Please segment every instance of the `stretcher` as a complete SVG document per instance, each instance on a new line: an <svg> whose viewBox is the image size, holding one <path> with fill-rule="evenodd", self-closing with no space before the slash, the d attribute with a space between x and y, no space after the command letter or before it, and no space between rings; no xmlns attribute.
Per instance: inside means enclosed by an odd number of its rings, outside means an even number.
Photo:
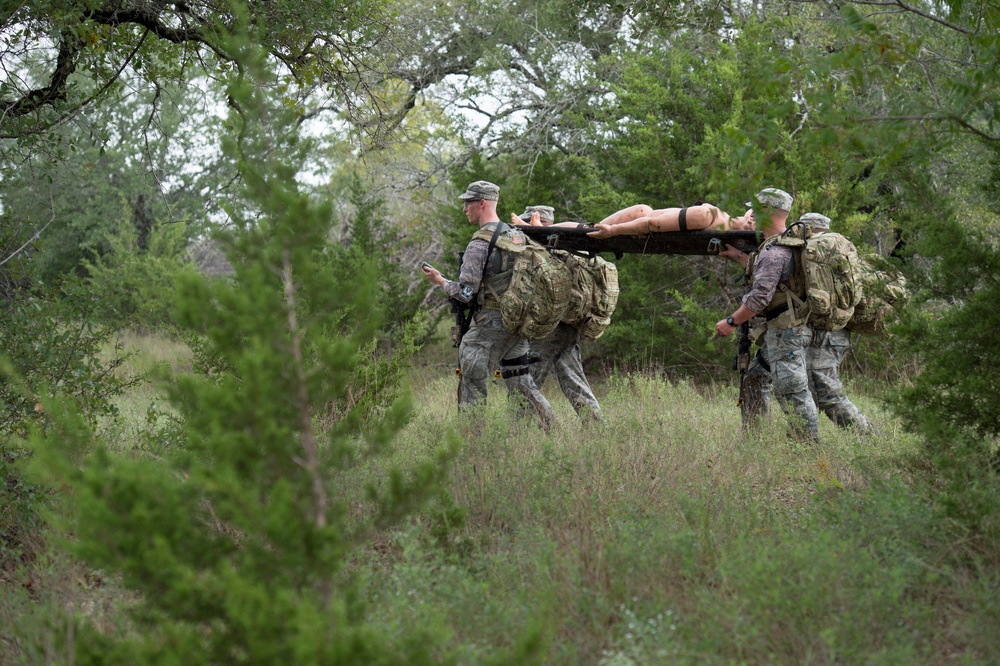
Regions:
<svg viewBox="0 0 1000 666"><path fill-rule="evenodd" d="M744 231L712 230L655 232L639 236L621 235L603 239L592 238L586 233L597 230L593 227L584 225L579 227L525 226L516 227L533 240L550 248L564 250L578 255L591 256L602 253L613 253L618 260L625 254L667 254L715 256L728 245L744 252L755 252L764 239L762 232L751 230Z"/></svg>

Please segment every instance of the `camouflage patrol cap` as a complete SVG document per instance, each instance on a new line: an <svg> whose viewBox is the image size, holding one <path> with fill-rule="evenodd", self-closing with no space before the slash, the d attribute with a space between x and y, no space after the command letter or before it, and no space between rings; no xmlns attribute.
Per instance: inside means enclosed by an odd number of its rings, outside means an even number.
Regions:
<svg viewBox="0 0 1000 666"><path fill-rule="evenodd" d="M499 187L492 183L485 181L476 181L468 185L466 192L458 197L463 200L475 200L482 199L492 201L498 201L499 197Z"/></svg>
<svg viewBox="0 0 1000 666"><path fill-rule="evenodd" d="M781 189L773 188L766 188L757 193L756 198L760 203L788 212L791 208L793 203L793 199L791 195ZM748 202L745 204L748 208L752 208L754 202Z"/></svg>
<svg viewBox="0 0 1000 666"><path fill-rule="evenodd" d="M812 228L828 230L830 228L831 220L829 217L818 213L810 212L802 215L798 221Z"/></svg>
<svg viewBox="0 0 1000 666"><path fill-rule="evenodd" d="M554 222L554 208L550 206L540 205L535 206L527 206L524 212L519 217L523 220L528 221L535 212L539 213L540 220L551 223Z"/></svg>

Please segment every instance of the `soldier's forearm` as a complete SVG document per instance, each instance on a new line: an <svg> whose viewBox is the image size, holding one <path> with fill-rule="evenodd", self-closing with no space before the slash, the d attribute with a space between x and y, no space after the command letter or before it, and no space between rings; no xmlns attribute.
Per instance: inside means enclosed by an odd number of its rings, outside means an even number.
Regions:
<svg viewBox="0 0 1000 666"><path fill-rule="evenodd" d="M736 311L732 313L731 317L735 325L743 324L759 314L759 313L751 309L744 304L741 304Z"/></svg>

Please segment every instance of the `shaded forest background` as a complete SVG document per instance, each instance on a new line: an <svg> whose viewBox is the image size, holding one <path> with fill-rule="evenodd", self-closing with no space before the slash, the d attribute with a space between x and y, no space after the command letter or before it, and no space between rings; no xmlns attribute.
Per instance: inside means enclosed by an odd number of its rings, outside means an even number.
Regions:
<svg viewBox="0 0 1000 666"><path fill-rule="evenodd" d="M594 221L635 202L664 208L708 201L736 214L760 187L779 186L796 196L792 216L821 211L859 246L891 258L906 273L914 299L890 338L858 338L844 373L886 399L920 446L918 456L944 515L982 545L998 537L997 437L1000 433L998 220L1000 197L1000 9L988 2L525 2L389 0L309 3L275 0L257 3L27 0L0 8L0 333L3 343L0 426L4 483L0 554L6 571L32 564L40 524L58 523L81 540L73 552L101 567L125 562L125 585L165 598L142 616L198 655L257 654L254 619L236 627L231 606L198 589L203 576L227 561L247 598L286 591L299 637L316 630L316 656L328 648L317 625L332 614L353 634L359 657L372 647L349 593L330 609L349 548L427 502L447 505L444 472L460 446L447 434L435 463L401 470L366 496L374 505L363 530L344 512L329 476L385 449L410 417L403 377L419 348L439 339L447 308L416 269L426 259L451 275L470 232L455 195L474 179L501 185L500 219L536 203L555 206L557 221ZM585 350L588 371L611 382L633 370L703 387L730 381L731 341L711 338L712 324L732 309L741 291L733 266L711 257L627 256L617 262L623 290L613 325ZM116 417L116 399L147 379L120 372L130 352L112 342L124 330L154 332L182 342L195 356L190 378L167 378L172 411L150 411L156 442L179 442L166 467L108 457L101 430ZM169 524L175 547L146 562L124 542ZM41 521L40 507L55 486L78 506ZM291 558L300 563L283 579L260 582L260 574ZM98 630L78 653L110 654ZM184 551L206 553L204 561L178 564ZM534 655L531 635L513 649ZM204 626L225 627L206 639Z"/></svg>

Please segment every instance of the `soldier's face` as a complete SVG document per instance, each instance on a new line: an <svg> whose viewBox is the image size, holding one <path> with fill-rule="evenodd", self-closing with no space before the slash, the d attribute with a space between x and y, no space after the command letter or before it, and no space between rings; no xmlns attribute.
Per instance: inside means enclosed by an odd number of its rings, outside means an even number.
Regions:
<svg viewBox="0 0 1000 666"><path fill-rule="evenodd" d="M755 216L755 220L760 222L759 229L766 229L772 222L771 207L765 204L761 204L754 212Z"/></svg>
<svg viewBox="0 0 1000 666"><path fill-rule="evenodd" d="M483 207L483 200L479 199L475 199L471 200L466 200L463 205L463 209L469 221L473 223L478 223Z"/></svg>

